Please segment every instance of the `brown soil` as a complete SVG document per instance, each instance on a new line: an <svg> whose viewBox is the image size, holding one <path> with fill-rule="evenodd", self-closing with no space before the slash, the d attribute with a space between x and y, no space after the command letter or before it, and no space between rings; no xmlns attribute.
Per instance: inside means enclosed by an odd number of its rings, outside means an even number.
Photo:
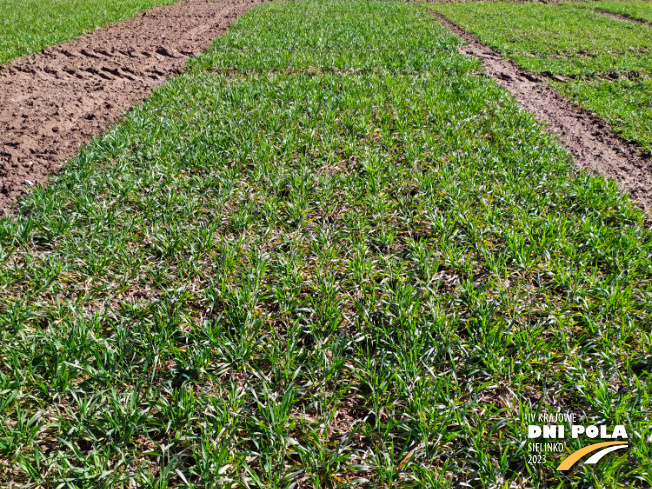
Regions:
<svg viewBox="0 0 652 489"><path fill-rule="evenodd" d="M613 13L604 10L597 8L599 9L593 9L594 12L608 18L621 21L630 22L641 24L651 27L652 23L644 20L638 19L633 18L625 15Z"/></svg>
<svg viewBox="0 0 652 489"><path fill-rule="evenodd" d="M510 2L511 3L535 3L554 4L556 5L561 3L565 0L420 0L426 3L448 4L453 3L477 3L481 2L498 3ZM585 0L588 1L598 1L596 0ZM582 0L574 0L577 1L584 1Z"/></svg>
<svg viewBox="0 0 652 489"><path fill-rule="evenodd" d="M157 86L179 71L187 58L207 48L213 39L224 33L235 19L264 0L234 0L228 1L190 0L175 5L150 9L136 18L103 28L66 44L46 49L43 53L20 59L0 68L0 209L8 207L29 187L45 181L48 175L60 170L67 157L75 156L81 146L113 123L135 102L140 101Z"/></svg>
<svg viewBox="0 0 652 489"><path fill-rule="evenodd" d="M648 213L652 213L652 160L648 157L642 157L639 149L612 134L608 125L567 101L537 77L525 71L512 62L504 59L495 51L479 42L477 38L449 21L439 13L432 12L443 24L469 43L460 48L461 53L478 57L483 63L486 73L497 81L499 85L507 89L521 105L545 123L548 129L556 135L575 156L574 161L578 167L614 180L624 192L629 193L636 203Z"/></svg>

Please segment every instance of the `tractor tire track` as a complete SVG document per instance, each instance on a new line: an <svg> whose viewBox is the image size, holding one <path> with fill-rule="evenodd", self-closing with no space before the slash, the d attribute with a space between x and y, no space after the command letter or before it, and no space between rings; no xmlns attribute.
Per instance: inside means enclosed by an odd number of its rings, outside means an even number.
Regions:
<svg viewBox="0 0 652 489"><path fill-rule="evenodd" d="M606 123L574 105L565 99L536 76L523 70L514 63L501 57L499 53L482 43L473 35L436 12L431 12L448 28L468 43L460 47L460 53L477 57L483 63L486 74L494 79L499 85L508 90L521 106L532 113L546 125L548 130L555 134L574 156L574 162L578 167L614 180L624 193L628 193L635 202L649 214L652 213L652 159L641 155L640 149L612 134L609 127Z"/></svg>
<svg viewBox="0 0 652 489"><path fill-rule="evenodd" d="M81 146L102 133L104 129L115 123L131 105L144 99L151 91L180 70L188 58L206 49L215 38L224 33L239 16L266 0L234 0L226 1L191 0L174 5L153 8L132 19L105 27L68 43L47 48L44 52L16 60L5 66L0 66L0 208L8 208L30 187L46 181L49 175L58 172L68 158L77 155Z"/></svg>
<svg viewBox="0 0 652 489"><path fill-rule="evenodd" d="M597 8L598 9L593 9L593 12L613 20L621 21L639 24L647 26L652 28L652 23L641 19L637 19L626 15L609 12L605 10Z"/></svg>

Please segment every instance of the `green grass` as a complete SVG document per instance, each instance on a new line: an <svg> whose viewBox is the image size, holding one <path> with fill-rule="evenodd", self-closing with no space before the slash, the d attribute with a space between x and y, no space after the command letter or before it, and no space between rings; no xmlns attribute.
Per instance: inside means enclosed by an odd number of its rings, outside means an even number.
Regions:
<svg viewBox="0 0 652 489"><path fill-rule="evenodd" d="M1 0L0 5L0 65L5 64L15 58L39 52L48 46L71 40L105 25L134 17L140 12L157 5L169 5L178 0Z"/></svg>
<svg viewBox="0 0 652 489"><path fill-rule="evenodd" d="M648 79L641 80L585 81L579 81L572 83L555 83L556 88L564 95L574 100L580 105L608 120L615 132L623 135L627 138L648 143L643 145L646 149L650 149L650 124L652 120L652 80Z"/></svg>
<svg viewBox="0 0 652 489"><path fill-rule="evenodd" d="M112 131L86 148L50 186L25 198L17 215L0 220L0 476L18 486L73 487L362 487L509 487L511 480L526 487L650 486L650 360L652 353L652 235L641 215L612 183L574 171L568 154L490 80L476 75L479 63L457 54L457 41L425 9L404 2L304 2L270 3L252 10L180 77L165 84ZM559 454L541 466L528 464L525 415L558 408L629 427L630 451L563 476L554 472Z"/></svg>
<svg viewBox="0 0 652 489"><path fill-rule="evenodd" d="M461 25L504 54L518 62L523 67L536 73L548 73L585 78L594 78L613 73L626 74L652 71L652 54L649 50L652 34L647 26L609 19L589 10L577 9L565 4L559 5L536 3L525 3L475 2L458 4L435 4L432 8L446 15L450 20Z"/></svg>
<svg viewBox="0 0 652 489"><path fill-rule="evenodd" d="M556 85L564 95L568 95L581 106L607 120L621 136L638 144L644 152L652 152L652 127L642 113L629 103L647 84L646 80L652 73L652 52L650 48L652 32L648 26L607 18L586 8L577 8L572 4L552 5L537 3L478 3L431 5L433 9L439 11L524 68L535 73L566 80ZM617 88L606 88L611 79L617 79ZM595 6L595 2L581 5Z"/></svg>
<svg viewBox="0 0 652 489"><path fill-rule="evenodd" d="M569 4L579 7L585 8L598 9L609 12L622 15L637 20L648 22L652 22L652 3L648 0L630 0L610 1L600 0L589 2L569 2Z"/></svg>
<svg viewBox="0 0 652 489"><path fill-rule="evenodd" d="M287 16L285 7L270 11L266 16L246 16L229 36L217 40L210 51L189 64L195 72L205 70L227 74L277 71L312 70L339 72L350 70L357 72L388 71L399 73L434 70L468 71L476 63L460 58L455 51L460 42L453 36L443 34L430 17L419 10L409 9L399 17L394 17L384 9L375 8L363 15L354 15L361 7L355 3L349 8L340 3L326 4L320 6L317 17L313 16L314 5L305 8L305 16L295 15ZM416 35L435 28L438 35ZM344 13L349 17L345 23L339 17Z"/></svg>

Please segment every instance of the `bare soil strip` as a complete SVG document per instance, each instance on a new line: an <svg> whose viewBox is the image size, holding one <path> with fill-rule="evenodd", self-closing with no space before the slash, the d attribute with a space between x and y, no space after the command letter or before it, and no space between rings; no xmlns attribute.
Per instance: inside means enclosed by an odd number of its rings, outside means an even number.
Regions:
<svg viewBox="0 0 652 489"><path fill-rule="evenodd" d="M612 134L608 125L567 101L537 77L525 71L512 62L504 59L495 51L479 42L477 38L438 13L432 12L445 26L469 43L460 48L461 53L478 57L482 62L487 74L496 80L499 85L507 89L521 105L545 123L550 131L558 136L570 152L575 155L575 164L579 167L612 179L626 192L648 213L652 213L652 160L648 157L641 157L639 149Z"/></svg>
<svg viewBox="0 0 652 489"><path fill-rule="evenodd" d="M223 1L191 0L174 5L150 9L136 18L106 27L65 44L49 48L42 53L17 60L0 68L0 209L8 207L30 186L45 181L49 174L56 173L68 157L76 155L82 145L111 125L135 102L140 101L157 86L179 71L187 58L207 48L214 39L226 31L238 16L265 0L239 0Z"/></svg>
<svg viewBox="0 0 652 489"><path fill-rule="evenodd" d="M644 20L638 19L633 18L626 15L618 14L610 12L598 8L593 10L594 12L605 17L615 20L635 23L642 24L647 26L652 27L652 23L648 22Z"/></svg>

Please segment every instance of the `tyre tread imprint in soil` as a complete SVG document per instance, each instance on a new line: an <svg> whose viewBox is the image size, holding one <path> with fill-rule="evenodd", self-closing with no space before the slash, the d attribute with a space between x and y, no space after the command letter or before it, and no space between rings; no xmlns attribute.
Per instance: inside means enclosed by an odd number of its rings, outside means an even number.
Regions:
<svg viewBox="0 0 652 489"><path fill-rule="evenodd" d="M593 8L593 12L613 20L628 22L638 24L644 25L652 28L652 23L641 19L639 19L622 14L611 12L598 8L594 9Z"/></svg>
<svg viewBox="0 0 652 489"><path fill-rule="evenodd" d="M508 90L519 104L546 124L548 130L555 134L565 146L574 156L574 162L578 167L614 180L624 192L628 193L638 206L645 210L648 214L652 213L652 158L642 156L640 149L612 134L608 125L565 99L535 75L527 72L509 60L503 59L499 53L479 41L476 37L437 12L432 12L447 28L467 42L460 49L460 53L474 56L480 59L487 75L491 77L502 87Z"/></svg>
<svg viewBox="0 0 652 489"><path fill-rule="evenodd" d="M87 143L116 121L135 102L140 101L165 80L179 72L188 57L203 51L241 15L264 0L189 0L174 5L153 8L132 19L105 27L68 43L47 48L44 52L16 60L0 68L0 208L8 209L30 186L45 182L49 175L60 170L67 159L78 154L81 145Z"/></svg>

